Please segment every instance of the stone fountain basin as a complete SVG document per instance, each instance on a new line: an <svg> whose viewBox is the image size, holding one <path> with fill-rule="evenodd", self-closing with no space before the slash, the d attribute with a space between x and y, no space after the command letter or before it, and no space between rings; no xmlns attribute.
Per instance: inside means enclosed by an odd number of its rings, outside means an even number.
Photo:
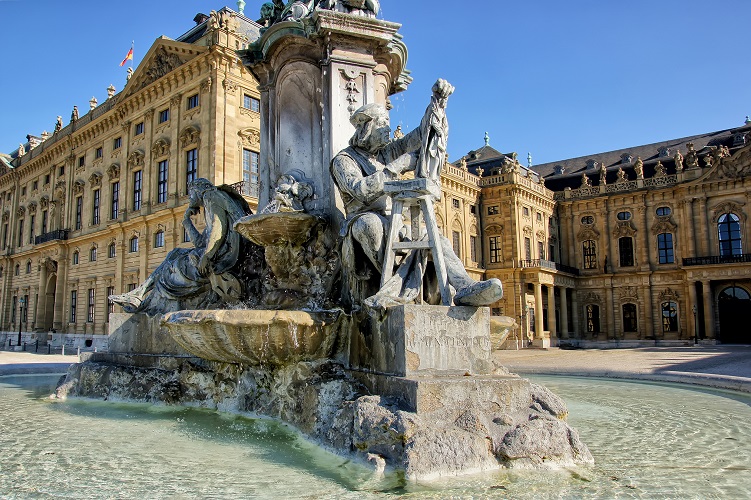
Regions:
<svg viewBox="0 0 751 500"><path fill-rule="evenodd" d="M275 212L277 213L258 214L250 215L242 218L235 223L235 230L244 237L261 246L274 246L286 244L299 245L308 240L312 229L320 222L317 216L301 212Z"/></svg>
<svg viewBox="0 0 751 500"><path fill-rule="evenodd" d="M169 313L162 318L162 325L168 329L175 341L190 353L207 360L256 366L284 366L304 361L334 358L341 346L345 315L337 311L310 312L295 310L194 310Z"/></svg>

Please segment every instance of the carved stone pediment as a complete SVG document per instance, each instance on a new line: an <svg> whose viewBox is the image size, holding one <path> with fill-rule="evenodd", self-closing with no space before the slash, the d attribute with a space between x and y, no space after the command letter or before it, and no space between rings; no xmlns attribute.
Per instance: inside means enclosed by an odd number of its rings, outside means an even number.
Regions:
<svg viewBox="0 0 751 500"><path fill-rule="evenodd" d="M621 301L635 300L638 299L638 291L636 287L632 286L623 286L617 288L619 297Z"/></svg>
<svg viewBox="0 0 751 500"><path fill-rule="evenodd" d="M597 293L593 292L590 291L584 295L583 300L584 303L601 303L601 299L599 295Z"/></svg>
<svg viewBox="0 0 751 500"><path fill-rule="evenodd" d="M34 202L30 202L27 208L29 213L31 214L35 213L37 208L37 204Z"/></svg>
<svg viewBox="0 0 751 500"><path fill-rule="evenodd" d="M145 156L143 151L137 150L132 153L128 158L127 163L129 168L132 169L138 167L142 167L145 162Z"/></svg>
<svg viewBox="0 0 751 500"><path fill-rule="evenodd" d="M538 241L544 241L545 239L545 232L541 230L540 230L536 232L536 236Z"/></svg>
<svg viewBox="0 0 751 500"><path fill-rule="evenodd" d="M85 189L85 182L81 179L79 179L74 182L73 186L73 190L74 194L78 195L83 194L83 193Z"/></svg>
<svg viewBox="0 0 751 500"><path fill-rule="evenodd" d="M618 221L613 231L613 237L623 237L627 236L631 237L634 236L637 231L630 220L626 221Z"/></svg>
<svg viewBox="0 0 751 500"><path fill-rule="evenodd" d="M163 47L159 47L148 67L146 68L144 76L140 84L140 88L143 88L176 69L183 64L182 59L176 54L168 51Z"/></svg>
<svg viewBox="0 0 751 500"><path fill-rule="evenodd" d="M526 236L532 236L533 232L533 230L531 226L529 225L525 225L523 228L523 232L525 235Z"/></svg>
<svg viewBox="0 0 751 500"><path fill-rule="evenodd" d="M5 211L2 215L2 221L4 222L8 222L10 217L10 213L7 211Z"/></svg>
<svg viewBox="0 0 751 500"><path fill-rule="evenodd" d="M186 149L191 146L196 146L197 148L200 144L200 129L196 126L188 126L181 132L179 137L181 146L182 148Z"/></svg>
<svg viewBox="0 0 751 500"><path fill-rule="evenodd" d="M677 228L677 224L672 221L670 216L660 216L662 217L657 217L651 229L654 235L665 233L675 233Z"/></svg>
<svg viewBox="0 0 751 500"><path fill-rule="evenodd" d="M260 144L260 134L256 129L249 128L238 131L238 135L240 138L243 146L248 147L258 147Z"/></svg>
<svg viewBox="0 0 751 500"><path fill-rule="evenodd" d="M39 205L42 210L46 209L48 206L49 202L49 198L46 196L42 196L39 201Z"/></svg>
<svg viewBox="0 0 751 500"><path fill-rule="evenodd" d="M107 169L107 173L109 180L111 180L118 179L120 175L120 168L119 164L114 163Z"/></svg>
<svg viewBox="0 0 751 500"><path fill-rule="evenodd" d="M23 217L25 214L25 207L22 206L18 207L18 208L16 212L17 217Z"/></svg>
<svg viewBox="0 0 751 500"><path fill-rule="evenodd" d="M168 156L170 152L170 147L171 143L170 143L169 139L163 138L159 138L153 145L151 151L153 156L156 158Z"/></svg>
<svg viewBox="0 0 751 500"><path fill-rule="evenodd" d="M746 203L742 202L728 201L717 205L711 209L713 214L712 221L713 223L717 223L721 215L728 213L733 213L737 215L742 221L745 224L746 217L741 207Z"/></svg>
<svg viewBox="0 0 751 500"><path fill-rule="evenodd" d="M99 172L93 172L89 178L89 182L91 187L96 187L101 186L102 174Z"/></svg>
<svg viewBox="0 0 751 500"><path fill-rule="evenodd" d="M56 184L53 191L54 195L59 201L64 202L65 200L65 193L66 185L64 180L59 180Z"/></svg>
<svg viewBox="0 0 751 500"><path fill-rule="evenodd" d="M592 226L586 226L581 228L577 235L577 240L580 242L590 240L599 240L600 234L598 230Z"/></svg>
<svg viewBox="0 0 751 500"><path fill-rule="evenodd" d="M675 291L668 287L663 291L659 293L658 297L661 302L668 301L677 301L679 297L678 291Z"/></svg>
<svg viewBox="0 0 751 500"><path fill-rule="evenodd" d="M489 235L498 235L503 234L504 230L504 229L503 225L497 224L493 224L488 226L487 226L485 230L485 233Z"/></svg>

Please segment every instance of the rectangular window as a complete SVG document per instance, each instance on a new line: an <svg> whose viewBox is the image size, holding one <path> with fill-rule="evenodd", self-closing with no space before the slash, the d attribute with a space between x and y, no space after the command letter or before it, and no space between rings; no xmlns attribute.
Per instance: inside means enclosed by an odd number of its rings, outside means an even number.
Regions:
<svg viewBox="0 0 751 500"><path fill-rule="evenodd" d="M115 312L115 305L113 301L109 299L110 296L115 294L115 287L113 286L109 286L111 287L107 287L106 293L107 301L108 301L107 314L106 322L110 323L109 322L109 315Z"/></svg>
<svg viewBox="0 0 751 500"><path fill-rule="evenodd" d="M529 212L529 208L527 207L523 207L523 216L528 217L530 215Z"/></svg>
<svg viewBox="0 0 751 500"><path fill-rule="evenodd" d="M133 210L141 210L142 192L142 178L143 172L144 171L140 170L133 173Z"/></svg>
<svg viewBox="0 0 751 500"><path fill-rule="evenodd" d="M138 237L135 236L130 239L130 252L133 253L138 252L139 245L139 241Z"/></svg>
<svg viewBox="0 0 751 500"><path fill-rule="evenodd" d="M159 248L164 247L165 243L164 235L164 231L159 230L161 231L156 232L154 238L154 246L155 248Z"/></svg>
<svg viewBox="0 0 751 500"><path fill-rule="evenodd" d="M455 209L459 209L460 207L460 200L455 198L452 198L452 207Z"/></svg>
<svg viewBox="0 0 751 500"><path fill-rule="evenodd" d="M525 237L524 240L524 245L525 259L528 261L532 260L531 257L531 242L530 238Z"/></svg>
<svg viewBox="0 0 751 500"><path fill-rule="evenodd" d="M457 257L461 258L461 234L457 231L452 231L452 245L454 252L457 256Z"/></svg>
<svg viewBox="0 0 751 500"><path fill-rule="evenodd" d="M58 177L60 177L64 176L65 170L65 169L64 165L61 165L58 169Z"/></svg>
<svg viewBox="0 0 751 500"><path fill-rule="evenodd" d="M186 194L187 194L191 182L193 182L198 177L197 172L198 164L197 153L197 149L194 148L186 152Z"/></svg>
<svg viewBox="0 0 751 500"><path fill-rule="evenodd" d="M76 321L77 296L77 292L78 291L75 290L71 291L70 312L70 323L75 323Z"/></svg>
<svg viewBox="0 0 751 500"><path fill-rule="evenodd" d="M101 147L95 149L95 159L101 159L103 156L103 148Z"/></svg>
<svg viewBox="0 0 751 500"><path fill-rule="evenodd" d="M85 166L85 156L82 156L78 158L78 167L80 168Z"/></svg>
<svg viewBox="0 0 751 500"><path fill-rule="evenodd" d="M118 137L114 139L113 144L113 149L115 150L119 149L122 145L122 137Z"/></svg>
<svg viewBox="0 0 751 500"><path fill-rule="evenodd" d="M137 136L143 134L144 132L144 122L140 122L135 125L134 134L135 135Z"/></svg>
<svg viewBox="0 0 751 500"><path fill-rule="evenodd" d="M158 184L157 203L165 203L167 200L168 178L168 160L163 160L158 163Z"/></svg>
<svg viewBox="0 0 751 500"><path fill-rule="evenodd" d="M18 247L22 246L24 229L24 221L22 218L20 221L19 219L18 236Z"/></svg>
<svg viewBox="0 0 751 500"><path fill-rule="evenodd" d="M495 215L499 214L499 206L495 205L497 206L489 206L487 209L488 216L489 215Z"/></svg>
<svg viewBox="0 0 751 500"><path fill-rule="evenodd" d="M658 249L659 263L662 264L674 263L673 237L672 233L662 233L658 235Z"/></svg>
<svg viewBox="0 0 751 500"><path fill-rule="evenodd" d="M91 288L92 289L88 289L88 303L87 322L93 323L95 318L95 289Z"/></svg>
<svg viewBox="0 0 751 500"><path fill-rule="evenodd" d="M82 220L83 198L81 195L76 198L76 207L75 212L76 216L75 223L75 230L79 230L82 229Z"/></svg>
<svg viewBox="0 0 751 500"><path fill-rule="evenodd" d="M36 179L32 184L32 191L37 191L38 187L38 182Z"/></svg>
<svg viewBox="0 0 751 500"><path fill-rule="evenodd" d="M11 320L11 324L15 326L17 302L18 302L17 296L14 295L12 298Z"/></svg>
<svg viewBox="0 0 751 500"><path fill-rule="evenodd" d="M620 267L630 267L634 265L633 252L633 239L630 237L622 237L618 240L620 263Z"/></svg>
<svg viewBox="0 0 751 500"><path fill-rule="evenodd" d="M33 244L34 243L35 231L35 215L32 214L30 217L29 238L28 242L29 244Z"/></svg>
<svg viewBox="0 0 751 500"><path fill-rule="evenodd" d="M549 245L548 255L548 259L551 261L555 262L555 246L552 244Z"/></svg>
<svg viewBox="0 0 751 500"><path fill-rule="evenodd" d="M243 179L246 184L258 184L259 178L259 160L260 158L259 153L244 149L243 152Z"/></svg>
<svg viewBox="0 0 751 500"><path fill-rule="evenodd" d="M127 291L129 292L135 289L137 285L134 283L129 283L127 286Z"/></svg>
<svg viewBox="0 0 751 500"><path fill-rule="evenodd" d="M470 209L470 213L474 215L476 214L477 208L476 210L476 205L472 204L471 204L469 208Z"/></svg>
<svg viewBox="0 0 751 500"><path fill-rule="evenodd" d="M628 304L623 304L622 308L623 326L623 330L626 332L637 332L637 309L635 304L630 303Z"/></svg>
<svg viewBox="0 0 751 500"><path fill-rule="evenodd" d="M44 185L49 185L51 179L50 174L46 174L44 180Z"/></svg>
<svg viewBox="0 0 751 500"><path fill-rule="evenodd" d="M118 181L111 184L111 214L110 219L118 219L119 203L119 181Z"/></svg>
<svg viewBox="0 0 751 500"><path fill-rule="evenodd" d="M584 269L596 269L597 267L596 244L594 240L588 240L583 242L583 265Z"/></svg>
<svg viewBox="0 0 751 500"><path fill-rule="evenodd" d="M114 242L112 242L108 247L108 258L115 258L116 256L116 246Z"/></svg>
<svg viewBox="0 0 751 500"><path fill-rule="evenodd" d="M169 120L169 108L168 108L161 111L160 111L158 119L158 123L163 123Z"/></svg>
<svg viewBox="0 0 751 500"><path fill-rule="evenodd" d="M501 245L499 236L493 236L489 238L489 258L491 263L497 263L501 262Z"/></svg>
<svg viewBox="0 0 751 500"><path fill-rule="evenodd" d="M546 258L545 255L545 246L543 242L538 242L538 251L539 259L543 260Z"/></svg>
<svg viewBox="0 0 751 500"><path fill-rule="evenodd" d="M48 231L48 211L43 209L42 214L42 234L46 234Z"/></svg>
<svg viewBox="0 0 751 500"><path fill-rule="evenodd" d="M187 99L187 109L189 110L195 108L199 106L199 94L195 94L190 96Z"/></svg>
<svg viewBox="0 0 751 500"><path fill-rule="evenodd" d="M7 247L8 226L8 225L6 222L3 226L3 248Z"/></svg>
<svg viewBox="0 0 751 500"><path fill-rule="evenodd" d="M100 189L98 189L93 191L92 216L92 224L97 226L100 222L100 201L101 203Z"/></svg>
<svg viewBox="0 0 751 500"><path fill-rule="evenodd" d="M260 101L256 98L245 94L243 100L243 107L252 111L256 112L260 112Z"/></svg>
<svg viewBox="0 0 751 500"><path fill-rule="evenodd" d="M470 258L472 262L478 262L477 255L477 237L471 234L470 239Z"/></svg>

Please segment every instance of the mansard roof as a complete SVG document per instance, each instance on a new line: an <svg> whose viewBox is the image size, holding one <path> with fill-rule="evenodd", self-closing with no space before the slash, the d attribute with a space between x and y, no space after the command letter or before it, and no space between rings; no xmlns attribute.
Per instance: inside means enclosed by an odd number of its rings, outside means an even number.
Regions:
<svg viewBox="0 0 751 500"><path fill-rule="evenodd" d="M688 151L688 143L693 144L693 148L701 158L717 147L725 145L732 153L751 142L751 123L741 127L728 129L638 146L535 165L532 169L544 177L547 187L555 191L560 191L567 187L576 188L580 187L583 172L594 180L598 177L603 164L606 170L606 183L616 182L619 168L623 169L629 180L635 180L634 164L640 157L644 165L644 178L653 177L658 160L665 168L667 174L676 174L674 156L679 151L684 157Z"/></svg>

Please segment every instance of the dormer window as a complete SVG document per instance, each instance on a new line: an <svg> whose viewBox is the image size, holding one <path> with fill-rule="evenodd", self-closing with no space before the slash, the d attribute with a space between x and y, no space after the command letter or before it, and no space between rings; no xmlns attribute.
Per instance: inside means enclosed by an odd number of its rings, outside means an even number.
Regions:
<svg viewBox="0 0 751 500"><path fill-rule="evenodd" d="M562 175L565 171L565 167L564 167L561 165L555 165L554 170L554 174L557 175Z"/></svg>
<svg viewBox="0 0 751 500"><path fill-rule="evenodd" d="M586 161L586 169L588 170L592 170L598 167L598 162L595 160L591 159Z"/></svg>
<svg viewBox="0 0 751 500"><path fill-rule="evenodd" d="M748 134L736 134L733 138L733 147L742 146L746 144L746 135Z"/></svg>
<svg viewBox="0 0 751 500"><path fill-rule="evenodd" d="M658 156L661 157L668 157L671 155L671 151L669 147L664 146L658 149Z"/></svg>
<svg viewBox="0 0 751 500"><path fill-rule="evenodd" d="M633 159L633 157L632 155L628 153L625 153L621 155L621 164L628 164L632 163Z"/></svg>

